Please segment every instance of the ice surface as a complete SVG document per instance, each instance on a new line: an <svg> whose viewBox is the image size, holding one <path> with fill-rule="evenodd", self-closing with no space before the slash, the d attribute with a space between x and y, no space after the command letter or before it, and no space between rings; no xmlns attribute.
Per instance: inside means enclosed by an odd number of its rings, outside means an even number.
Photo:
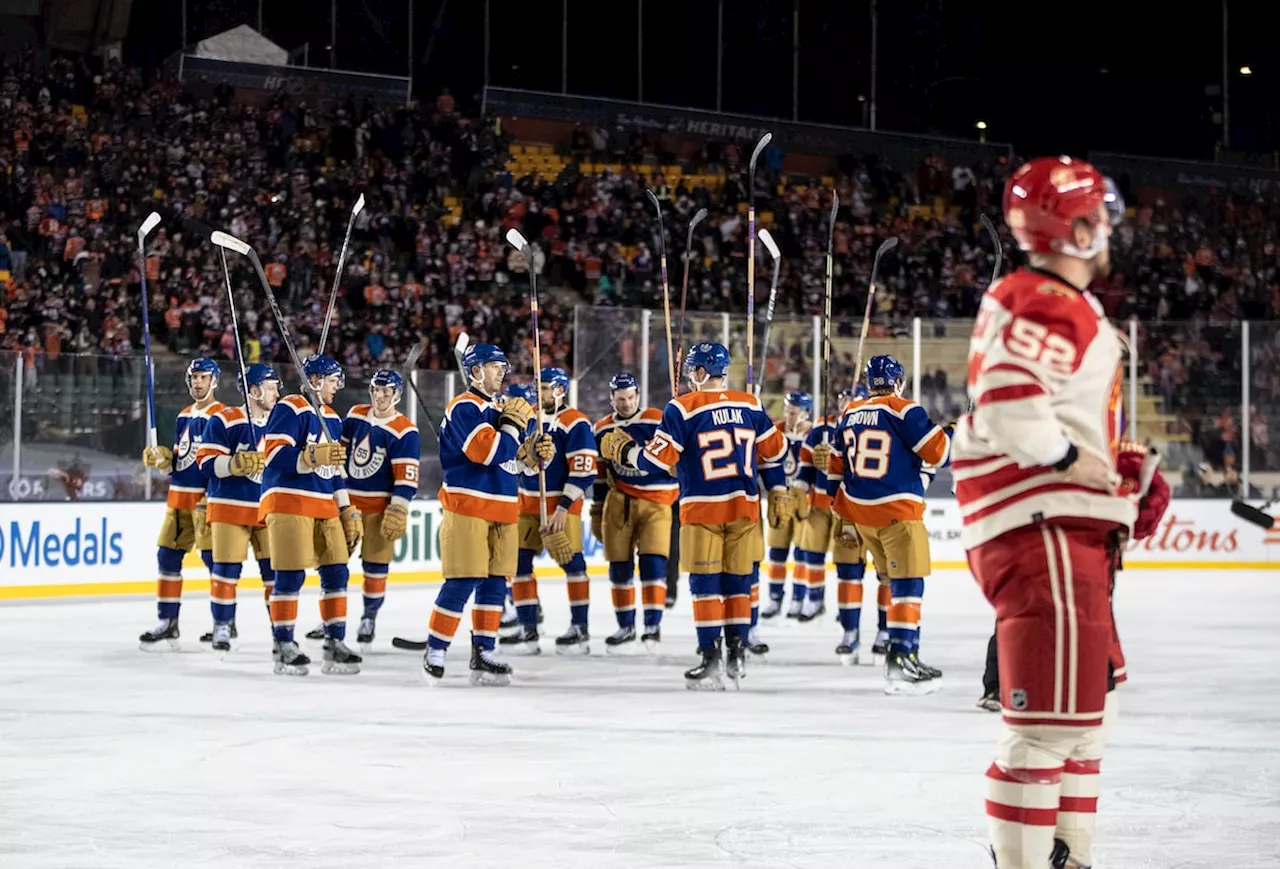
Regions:
<svg viewBox="0 0 1280 869"><path fill-rule="evenodd" d="M974 709L991 615L967 576L951 572L928 581L922 658L946 671L946 688L929 698L885 697L875 668L837 666L834 609L813 624L775 623L762 629L774 649L766 665L752 663L742 693L706 694L685 691L680 672L695 661L687 593L664 624L665 651L658 659L605 657L603 639L614 627L606 584L593 582L593 657L556 658L552 639L567 623L564 583L544 582L544 656L515 659L511 688L471 688L466 681L466 624L444 685L431 691L418 680L419 655L390 648L392 635L423 637L434 588L390 587L375 649L358 677L272 675L265 615L258 592L241 593L240 648L221 664L196 641L210 623L205 594L187 595L181 655L138 652L136 635L154 624L153 604L139 598L5 606L0 614L6 659L0 678L0 867L138 867L497 867L589 869L608 867L987 867L982 776L998 736L998 716ZM1280 573L1122 573L1116 606L1131 673L1105 763L1096 862L1098 869L1244 869L1280 866ZM309 586L300 611L304 631L316 617L315 590ZM864 627L875 628L872 606L864 611Z"/></svg>

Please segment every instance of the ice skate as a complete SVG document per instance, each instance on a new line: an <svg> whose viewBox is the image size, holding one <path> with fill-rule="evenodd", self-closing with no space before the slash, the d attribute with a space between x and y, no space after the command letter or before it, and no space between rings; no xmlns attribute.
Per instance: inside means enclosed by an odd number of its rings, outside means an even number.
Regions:
<svg viewBox="0 0 1280 869"><path fill-rule="evenodd" d="M1070 856L1069 847L1065 841L1055 837L1053 848L1050 857L1050 869L1067 869L1068 865L1068 860Z"/></svg>
<svg viewBox="0 0 1280 869"><path fill-rule="evenodd" d="M510 598L504 599L502 618L500 624L500 629L504 630L508 630L519 626L517 611L515 606Z"/></svg>
<svg viewBox="0 0 1280 869"><path fill-rule="evenodd" d="M678 592L677 594L678 580L672 578L667 584L667 591L664 606L667 610L674 608L677 600Z"/></svg>
<svg viewBox="0 0 1280 869"><path fill-rule="evenodd" d="M814 601L811 597L804 601L797 619L803 623L809 622L822 615L826 612L825 607L825 600Z"/></svg>
<svg viewBox="0 0 1280 869"><path fill-rule="evenodd" d="M883 665L886 661L888 654L888 643L889 639L887 630L879 630L876 635L872 650L873 659L873 663L877 666Z"/></svg>
<svg viewBox="0 0 1280 869"><path fill-rule="evenodd" d="M769 653L770 649L769 645L760 640L757 626L752 626L749 630L746 645L747 650L753 655L759 657L763 660L765 655Z"/></svg>
<svg viewBox="0 0 1280 869"><path fill-rule="evenodd" d="M423 659L421 674L424 681L429 687L437 685L443 680L446 649L429 648Z"/></svg>
<svg viewBox="0 0 1280 869"><path fill-rule="evenodd" d="M991 712L1000 712L1002 708L1000 697L998 691L985 691L975 706L979 708Z"/></svg>
<svg viewBox="0 0 1280 869"><path fill-rule="evenodd" d="M371 616L365 616L360 620L357 632L357 641L362 653L367 653L370 646L375 638L376 622L376 618Z"/></svg>
<svg viewBox="0 0 1280 869"><path fill-rule="evenodd" d="M221 658L231 651L232 646L231 640L234 635L233 626L228 623L217 623L214 627L211 633L211 649Z"/></svg>
<svg viewBox="0 0 1280 869"><path fill-rule="evenodd" d="M913 651L910 656L921 669L929 675L931 679L937 680L941 680L943 675L941 670L925 664L919 660L918 651Z"/></svg>
<svg viewBox="0 0 1280 869"><path fill-rule="evenodd" d="M322 622L320 625L308 632L305 636L306 640L319 641L323 642L326 638L325 631L325 626Z"/></svg>
<svg viewBox="0 0 1280 869"><path fill-rule="evenodd" d="M281 642L273 652L274 664L274 673L281 675L306 676L309 671L310 658L302 652L295 641Z"/></svg>
<svg viewBox="0 0 1280 869"><path fill-rule="evenodd" d="M515 631L499 638L499 644L507 654L530 656L541 654L538 629L532 627L518 627Z"/></svg>
<svg viewBox="0 0 1280 869"><path fill-rule="evenodd" d="M139 640L140 644L139 648L144 651L179 651L179 636L178 619L161 619L155 628L140 635Z"/></svg>
<svg viewBox="0 0 1280 869"><path fill-rule="evenodd" d="M650 627L646 626L641 637L641 641L647 653L651 655L658 654L661 644L661 633L659 625Z"/></svg>
<svg viewBox="0 0 1280 869"><path fill-rule="evenodd" d="M589 641L589 634L586 625L572 624L564 634L556 638L556 653L560 655L575 656L586 655L590 654Z"/></svg>
<svg viewBox="0 0 1280 869"><path fill-rule="evenodd" d="M634 627L620 627L617 631L605 639L606 649L606 654L624 654L634 649L636 634Z"/></svg>
<svg viewBox="0 0 1280 869"><path fill-rule="evenodd" d="M765 619L773 619L781 613L782 603L781 599L769 598L760 609L759 614L760 618Z"/></svg>
<svg viewBox="0 0 1280 869"><path fill-rule="evenodd" d="M700 664L685 672L686 687L690 690L707 691L721 691L725 690L722 677L721 648L718 641L714 648L699 651L701 658Z"/></svg>
<svg viewBox="0 0 1280 869"><path fill-rule="evenodd" d="M842 666L856 666L859 662L859 650L860 642L858 629L845 630L841 644L836 647L835 652Z"/></svg>
<svg viewBox="0 0 1280 869"><path fill-rule="evenodd" d="M888 695L922 695L934 693L941 688L941 683L929 675L910 654L895 648L890 650L885 667L886 682L884 692Z"/></svg>
<svg viewBox="0 0 1280 869"><path fill-rule="evenodd" d="M359 673L362 660L361 656L351 651L342 640L330 638L325 641L323 654L322 673L340 675L353 675Z"/></svg>
<svg viewBox="0 0 1280 869"><path fill-rule="evenodd" d="M804 605L804 601L793 598L790 603L786 613L786 618L790 619L799 618L803 610Z"/></svg>
<svg viewBox="0 0 1280 869"><path fill-rule="evenodd" d="M216 625L214 629L201 635L199 639L199 643L212 643L215 637ZM238 639L238 634L235 621L230 621L230 639Z"/></svg>
<svg viewBox="0 0 1280 869"><path fill-rule="evenodd" d="M484 649L473 644L470 662L470 681L472 685L509 686L512 670L510 665L498 659L494 651Z"/></svg>
<svg viewBox="0 0 1280 869"><path fill-rule="evenodd" d="M740 682L746 675L746 645L740 637L730 637L727 641L727 652L725 666L725 673L732 682L735 690L740 690Z"/></svg>

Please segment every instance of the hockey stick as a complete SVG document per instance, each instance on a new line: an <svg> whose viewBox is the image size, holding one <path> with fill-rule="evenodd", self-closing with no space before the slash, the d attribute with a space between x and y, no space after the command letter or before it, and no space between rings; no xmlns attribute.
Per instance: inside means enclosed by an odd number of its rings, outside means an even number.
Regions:
<svg viewBox="0 0 1280 869"><path fill-rule="evenodd" d="M464 356L470 345L470 340L467 333L464 331L458 335L454 345L454 357L460 373L463 379L464 391L470 387L470 377L464 362Z"/></svg>
<svg viewBox="0 0 1280 869"><path fill-rule="evenodd" d="M222 231L213 231L210 236L210 240L215 246L233 251L249 258L268 300L279 329L282 342L286 348L302 382L304 393L308 399L320 422L319 428L322 442L333 442L321 411L322 405L318 392L311 384L310 379L306 375L283 314L256 251L247 243Z"/></svg>
<svg viewBox="0 0 1280 869"><path fill-rule="evenodd" d="M258 442L252 419L247 368L245 364L238 325L238 321L230 274L226 256L226 248L220 247L219 251L226 287L232 327L233 331L236 360L240 370L240 385L242 389L244 398L244 411L249 431L249 450L255 450Z"/></svg>
<svg viewBox="0 0 1280 869"><path fill-rule="evenodd" d="M337 301L339 287L341 286L349 244L357 216L363 210L365 202L363 193L361 193L354 204L350 214L343 242L337 262L326 313L325 320L319 340L316 355L324 355L328 335Z"/></svg>
<svg viewBox="0 0 1280 869"><path fill-rule="evenodd" d="M418 360L424 351L426 342L421 339L410 351L404 364L404 378L414 395L420 410L434 434L438 445L440 440L439 425L432 415L417 385L414 381L413 374Z"/></svg>
<svg viewBox="0 0 1280 869"><path fill-rule="evenodd" d="M673 345L672 326L670 306L670 291L668 279L664 226L661 205L656 195L652 190L646 189L646 194L654 206L657 214L660 249L660 263L663 297L663 303L667 342L669 377L673 398L678 395L678 380L676 369L673 364ZM648 396L643 396L642 401L648 405Z"/></svg>
<svg viewBox="0 0 1280 869"><path fill-rule="evenodd" d="M771 288L767 307L765 328L763 333L761 375L754 385L754 392L758 399L760 395L767 366L767 359L769 351L769 338L774 315L779 274L780 250L768 230L762 228L759 233L760 240L768 252L772 260Z"/></svg>
<svg viewBox="0 0 1280 869"><path fill-rule="evenodd" d="M994 224L986 214L980 214L980 220L984 227L991 237L994 248L994 264L991 278L988 286L988 290L998 280L1002 266L1003 255L1002 244L997 230Z"/></svg>
<svg viewBox="0 0 1280 869"><path fill-rule="evenodd" d="M538 325L538 300L532 247L522 234L513 227L506 234L507 241L524 255L530 279L530 293L531 327L533 334L533 363L537 401L537 431L540 436L544 433L544 415L541 388L542 384L541 377L540 340ZM546 502L546 476L544 463L539 459L539 507L540 527L545 529L548 520Z"/></svg>
<svg viewBox="0 0 1280 869"><path fill-rule="evenodd" d="M142 302L142 321L144 352L144 363L146 370L146 384L148 405L147 430L147 447L156 447L158 440L156 422L154 377L154 367L150 341L149 318L149 298L147 292L145 242L146 238L161 222L161 216L153 211L147 217L137 230L137 235ZM150 475L148 473L148 489Z"/></svg>
<svg viewBox="0 0 1280 869"><path fill-rule="evenodd" d="M897 246L899 240L895 235L881 243L875 254L869 285L868 298L860 335L855 365L854 382L856 384L861 375L864 347L865 342L869 329L869 323L874 305L874 298L882 257Z"/></svg>
<svg viewBox="0 0 1280 869"><path fill-rule="evenodd" d="M748 218L747 285L748 298L747 303L747 357L746 380L747 392L752 388L754 371L755 293L754 275L755 231L754 179L758 157L771 140L771 133L765 132L756 145L749 160L748 185Z"/></svg>
<svg viewBox="0 0 1280 869"><path fill-rule="evenodd" d="M1265 511L1277 502L1280 498L1272 498L1263 504L1261 508L1256 508L1249 505L1241 499L1233 499L1230 508L1232 513L1242 519L1264 529L1270 529L1277 526L1277 520Z"/></svg>
<svg viewBox="0 0 1280 869"><path fill-rule="evenodd" d="M814 396L818 403L815 414L816 419L822 420L824 410L834 418L839 416L838 409L833 412L826 399L828 389L833 391L831 367L831 324L833 289L834 234L839 205L838 193L833 188L829 220L826 260L824 313L822 326L823 334L823 362L821 371L824 382L815 384ZM828 433L834 430L834 425L828 425L823 434L823 442L827 443Z"/></svg>
<svg viewBox="0 0 1280 869"><path fill-rule="evenodd" d="M682 286L682 292L675 363L676 370L677 394L685 341L685 317L692 251L693 236L696 226L706 218L708 213L706 208L700 208L694 215L688 226L686 247L684 253L684 261L685 265Z"/></svg>
<svg viewBox="0 0 1280 869"><path fill-rule="evenodd" d="M428 641L420 641L403 638L397 636L392 638L391 642L392 646L399 649L415 651L425 651L428 647Z"/></svg>

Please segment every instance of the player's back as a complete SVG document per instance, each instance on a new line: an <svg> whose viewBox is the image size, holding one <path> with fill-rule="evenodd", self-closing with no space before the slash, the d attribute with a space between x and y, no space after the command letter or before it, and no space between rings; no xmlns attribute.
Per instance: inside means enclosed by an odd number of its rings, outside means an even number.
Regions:
<svg viewBox="0 0 1280 869"><path fill-rule="evenodd" d="M726 524L741 518L758 518L759 489L756 476L757 462L779 462L786 451L786 439L770 419L755 396L743 391L724 389L690 393L671 400L664 412L662 427L647 448L648 455L661 454L669 448L660 443L665 431L679 444L678 460L669 463L680 468L681 496L681 522L693 524Z"/></svg>
<svg viewBox="0 0 1280 869"><path fill-rule="evenodd" d="M946 460L949 444L947 434L930 420L924 408L908 399L886 393L855 401L842 418L836 441L842 451L844 478L836 498L836 510L849 521L881 528L896 521L923 519L923 489L920 469L926 464L940 465Z"/></svg>

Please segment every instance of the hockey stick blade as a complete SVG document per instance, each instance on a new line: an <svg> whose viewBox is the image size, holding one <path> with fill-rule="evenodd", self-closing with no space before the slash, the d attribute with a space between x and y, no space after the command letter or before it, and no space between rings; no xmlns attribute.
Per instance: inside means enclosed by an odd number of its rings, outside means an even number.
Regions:
<svg viewBox="0 0 1280 869"><path fill-rule="evenodd" d="M428 642L412 640L399 637L393 637L391 642L392 646L399 649L415 651L425 651L428 647Z"/></svg>
<svg viewBox="0 0 1280 869"><path fill-rule="evenodd" d="M426 344L425 340L420 339L411 349L405 360L403 368L407 373L413 371L418 361L421 357L424 351Z"/></svg>
<svg viewBox="0 0 1280 869"><path fill-rule="evenodd" d="M767 250L771 259L775 262L780 259L780 250L768 229L761 229L758 234L759 239Z"/></svg>
<svg viewBox="0 0 1280 869"><path fill-rule="evenodd" d="M999 278L1002 266L1003 254L1002 244L997 230L991 219L985 214L981 214L980 219L985 229L990 235L992 239L994 251L994 261L992 275L989 286L994 283Z"/></svg>
<svg viewBox="0 0 1280 869"><path fill-rule="evenodd" d="M749 163L749 172L754 173L754 169L759 157L762 152L772 139L772 133L765 132L754 148Z"/></svg>
<svg viewBox="0 0 1280 869"><path fill-rule="evenodd" d="M694 215L689 224L690 231L708 217L708 212L706 208L700 208Z"/></svg>
<svg viewBox="0 0 1280 869"><path fill-rule="evenodd" d="M365 198L363 193L360 193L356 201L353 206L352 213L354 215L358 215L363 209L365 205Z"/></svg>
<svg viewBox="0 0 1280 869"><path fill-rule="evenodd" d="M646 188L645 192L650 201L652 202L655 207L660 209L660 202L653 190Z"/></svg>
<svg viewBox="0 0 1280 869"><path fill-rule="evenodd" d="M245 256L250 255L251 251L250 245L222 231L213 231L210 236L210 242L216 246L228 249Z"/></svg>
<svg viewBox="0 0 1280 869"><path fill-rule="evenodd" d="M527 240L518 230L513 227L507 231L505 237L509 244L523 253L529 245Z"/></svg>
<svg viewBox="0 0 1280 869"><path fill-rule="evenodd" d="M137 231L138 238L140 243L160 224L162 219L159 213L152 211L143 222Z"/></svg>
<svg viewBox="0 0 1280 869"><path fill-rule="evenodd" d="M1241 500L1233 500L1230 506L1231 512L1240 518L1250 523L1268 530L1276 526L1276 519L1262 510L1251 506Z"/></svg>

